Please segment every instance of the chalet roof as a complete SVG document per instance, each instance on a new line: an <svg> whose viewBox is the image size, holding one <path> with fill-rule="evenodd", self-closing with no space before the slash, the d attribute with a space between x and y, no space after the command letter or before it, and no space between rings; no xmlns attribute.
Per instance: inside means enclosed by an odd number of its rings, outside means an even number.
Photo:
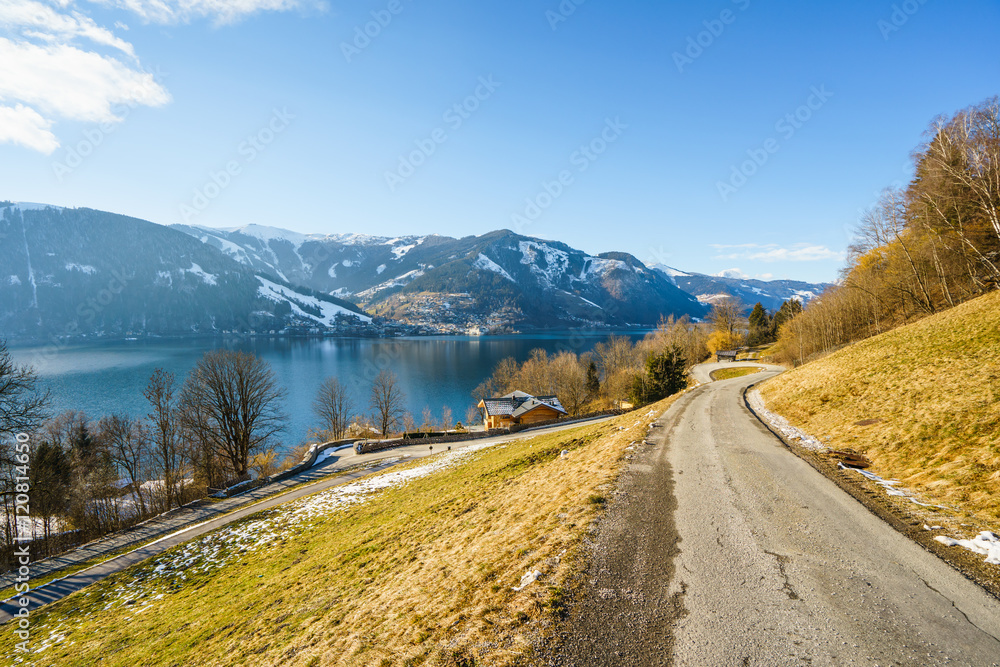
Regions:
<svg viewBox="0 0 1000 667"><path fill-rule="evenodd" d="M489 416L506 416L517 418L544 405L562 414L568 414L561 404L557 396L549 395L536 397L521 391L516 391L501 397L484 399L480 404L486 411Z"/></svg>

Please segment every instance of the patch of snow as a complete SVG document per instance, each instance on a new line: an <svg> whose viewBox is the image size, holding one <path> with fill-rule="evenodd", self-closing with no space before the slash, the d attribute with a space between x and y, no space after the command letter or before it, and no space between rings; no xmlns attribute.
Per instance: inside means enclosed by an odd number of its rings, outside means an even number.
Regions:
<svg viewBox="0 0 1000 667"><path fill-rule="evenodd" d="M543 574L537 570L531 570L529 569L522 577L520 581L520 585L511 589L515 591L519 591L534 582Z"/></svg>
<svg viewBox="0 0 1000 667"><path fill-rule="evenodd" d="M732 298L731 295L724 293L719 293L717 294L705 294L697 295L696 299L700 302L708 304L713 304L719 301Z"/></svg>
<svg viewBox="0 0 1000 667"><path fill-rule="evenodd" d="M255 238L269 243L270 241L277 240L287 241L294 246L298 246L311 238L311 236L284 229L254 224L250 224L242 227L232 228L225 228L223 231ZM312 238L316 238L315 234Z"/></svg>
<svg viewBox="0 0 1000 667"><path fill-rule="evenodd" d="M326 490L253 515L245 521L233 523L160 554L118 576L98 591L103 608L83 614L51 615L33 625L32 630L41 641L31 647L35 656L65 642L66 637L82 624L94 621L104 610L127 610L125 622L136 615L157 607L164 597L182 592L189 577L223 570L251 558L264 556L271 545L296 540L299 536L315 530L324 522L346 509L366 502L380 492L401 488L414 481L460 465L476 452L492 445L482 443L435 456L422 465L404 470L390 471ZM376 463L399 462L400 457ZM92 590L81 595L96 594Z"/></svg>
<svg viewBox="0 0 1000 667"><path fill-rule="evenodd" d="M498 264L481 252L473 264L473 267L480 270L486 270L495 273L512 282L515 282L514 278L504 269Z"/></svg>
<svg viewBox="0 0 1000 667"><path fill-rule="evenodd" d="M20 280L19 276L11 274L8 278L7 282L11 285L21 285L22 281Z"/></svg>
<svg viewBox="0 0 1000 667"><path fill-rule="evenodd" d="M190 269L185 270L186 273L190 273L200 277L205 284L210 285L217 285L217 276L205 272L197 263L193 263Z"/></svg>
<svg viewBox="0 0 1000 667"><path fill-rule="evenodd" d="M569 267L569 255L564 251L552 247L546 244L533 241L519 241L519 249L522 255L521 263L528 266L531 271L538 277L540 283L550 288L554 288L561 276L565 275ZM545 263L543 268L539 263Z"/></svg>
<svg viewBox="0 0 1000 667"><path fill-rule="evenodd" d="M395 287L405 286L417 278L425 275L425 269L415 269L390 280L360 292L359 296L368 298L381 291Z"/></svg>
<svg viewBox="0 0 1000 667"><path fill-rule="evenodd" d="M606 259L591 257L587 257L585 261L584 269L581 273L579 280L588 281L591 277L596 276L600 277L613 270L629 271L633 269L627 263L620 260ZM635 271L639 271L636 267Z"/></svg>
<svg viewBox="0 0 1000 667"><path fill-rule="evenodd" d="M382 264L377 267L376 271L377 275L381 275L386 269L388 265Z"/></svg>
<svg viewBox="0 0 1000 667"><path fill-rule="evenodd" d="M334 278L338 277L337 276L336 269L338 264L334 264L329 268L328 273L329 277Z"/></svg>
<svg viewBox="0 0 1000 667"><path fill-rule="evenodd" d="M335 304L324 301L311 296L305 295L261 277L257 276L258 281L262 284L258 291L261 296L275 302L287 301L291 306L293 314L299 317L309 319L327 326L333 326L338 316L357 317L364 322L371 322L371 318L365 315L361 315ZM318 309L322 315L318 317L303 310L302 305Z"/></svg>
<svg viewBox="0 0 1000 667"><path fill-rule="evenodd" d="M409 251L416 247L417 244L410 244L412 245L407 245L395 247L392 250L392 254L394 255L394 259L398 261L402 260Z"/></svg>
<svg viewBox="0 0 1000 667"><path fill-rule="evenodd" d="M819 440L812 436L791 425L785 418L770 411L766 407L758 390L754 389L747 394L748 402L754 411L789 440L798 440L803 447L813 450L822 450L827 448Z"/></svg>
<svg viewBox="0 0 1000 667"><path fill-rule="evenodd" d="M83 273L88 275L92 275L96 273L96 268L92 266L88 265L83 265L72 263L65 264L65 269L68 271L79 271Z"/></svg>
<svg viewBox="0 0 1000 667"><path fill-rule="evenodd" d="M44 210L50 208L58 211L65 210L63 207L46 204L27 202L14 202L14 207L23 211L27 211Z"/></svg>
<svg viewBox="0 0 1000 667"><path fill-rule="evenodd" d="M351 260L346 259L341 262L342 266L349 268L353 266L354 262Z"/></svg>
<svg viewBox="0 0 1000 667"><path fill-rule="evenodd" d="M974 553L987 556L985 561L987 564L1000 565L1000 536L990 531L982 531L974 538L970 540L964 539L955 539L945 536L937 536L933 539L947 546L960 546Z"/></svg>

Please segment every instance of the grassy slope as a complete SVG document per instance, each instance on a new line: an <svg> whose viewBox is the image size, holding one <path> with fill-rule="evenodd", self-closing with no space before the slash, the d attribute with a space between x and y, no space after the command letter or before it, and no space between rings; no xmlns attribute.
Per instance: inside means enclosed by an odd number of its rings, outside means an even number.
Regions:
<svg viewBox="0 0 1000 667"><path fill-rule="evenodd" d="M324 665L513 664L530 649L530 637L547 629L561 609L561 584L570 571L576 549L617 474L626 446L641 440L654 416L646 409L611 421L478 451L463 463L370 496L368 501L307 518L282 539L246 552L221 553L233 563L225 568L201 570L202 559L172 579L153 575L158 557L47 608L32 617L32 644L36 648L56 635L64 638L36 656L37 664L103 665ZM528 568L542 570L543 577L519 592L512 591ZM248 518L236 528L264 519L280 523L284 506ZM13 638L8 630L0 639L0 653L12 652ZM164 555L175 558L192 542ZM653 406L659 415L669 401ZM426 465L428 458L408 466Z"/></svg>
<svg viewBox="0 0 1000 667"><path fill-rule="evenodd" d="M791 423L837 447L852 447L869 456L879 474L898 478L908 487L946 504L955 505L994 525L1000 520L1000 383L1000 293L995 292L916 323L858 343L768 381L761 390L769 408L789 419ZM881 420L872 424L857 424L868 420Z"/></svg>

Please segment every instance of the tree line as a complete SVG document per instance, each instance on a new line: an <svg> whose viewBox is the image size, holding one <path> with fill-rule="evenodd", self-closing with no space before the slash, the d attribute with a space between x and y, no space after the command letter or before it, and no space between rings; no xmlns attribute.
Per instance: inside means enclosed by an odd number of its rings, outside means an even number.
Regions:
<svg viewBox="0 0 1000 667"><path fill-rule="evenodd" d="M625 404L639 405L659 400L686 387L686 371L708 355L706 326L693 322L685 316L679 319L663 318L655 330L634 344L628 337L613 335L583 354L568 348L551 355L543 349L533 350L526 361L519 363L512 357L506 358L497 364L491 375L473 391L473 399L477 402L485 398L496 397L518 390L534 395L556 395L571 416L619 407Z"/></svg>
<svg viewBox="0 0 1000 667"><path fill-rule="evenodd" d="M914 153L915 170L913 179L903 188L887 188L859 220L839 285L827 290L803 312L781 327L776 357L782 362L798 364L854 341L873 336L976 297L1000 286L1000 101L996 96L953 114L936 118L928 129L925 142Z"/></svg>
<svg viewBox="0 0 1000 667"><path fill-rule="evenodd" d="M92 419L78 410L49 415L49 394L41 390L35 369L14 362L4 341L0 340L0 495L4 509L0 565L9 566L17 532L15 506L20 474L29 477L34 557L39 558L135 524L150 517L206 496L211 491L256 477L267 477L300 461L308 444L295 448L283 462L278 462L279 437L288 418L280 408L286 393L267 362L246 352L219 350L206 352L182 382L164 369L154 370L143 392L147 413L141 416L119 413ZM317 393L312 407L319 424L310 434L323 441L344 439L350 435L386 437L414 419L402 410L406 400L396 375L385 369L372 380L368 413L357 412L349 391L337 378L326 378ZM18 434L26 434L30 445L30 461L19 469L15 451ZM427 407L423 427L437 427ZM446 426L452 418L447 407L441 412Z"/></svg>

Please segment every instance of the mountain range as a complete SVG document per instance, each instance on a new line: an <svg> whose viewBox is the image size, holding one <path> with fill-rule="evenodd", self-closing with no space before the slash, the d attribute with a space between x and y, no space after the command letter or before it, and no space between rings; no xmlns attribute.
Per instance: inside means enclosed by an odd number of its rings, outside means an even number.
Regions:
<svg viewBox="0 0 1000 667"><path fill-rule="evenodd" d="M723 299L732 297L738 299L749 309L758 302L771 313L777 311L786 300L793 299L806 303L817 297L832 284L828 283L812 283L790 280L763 280L750 278L741 274L737 271L727 271L719 275L709 275L680 271L664 265L657 264L650 267L666 276L681 289L693 296L701 302L711 306Z"/></svg>
<svg viewBox="0 0 1000 667"><path fill-rule="evenodd" d="M227 230L182 225L166 226L107 212L0 201L0 331L4 337L31 340L53 337L207 334L280 331L349 334L497 332L544 328L650 326L666 315L704 317L719 294L732 294L750 305L760 299L772 311L786 298L809 298L824 286L787 281L767 282L705 276L659 266L647 266L628 253L610 252L593 256L559 242L524 236L505 230L457 239L438 235L388 238L355 234L308 235L255 224Z"/></svg>

